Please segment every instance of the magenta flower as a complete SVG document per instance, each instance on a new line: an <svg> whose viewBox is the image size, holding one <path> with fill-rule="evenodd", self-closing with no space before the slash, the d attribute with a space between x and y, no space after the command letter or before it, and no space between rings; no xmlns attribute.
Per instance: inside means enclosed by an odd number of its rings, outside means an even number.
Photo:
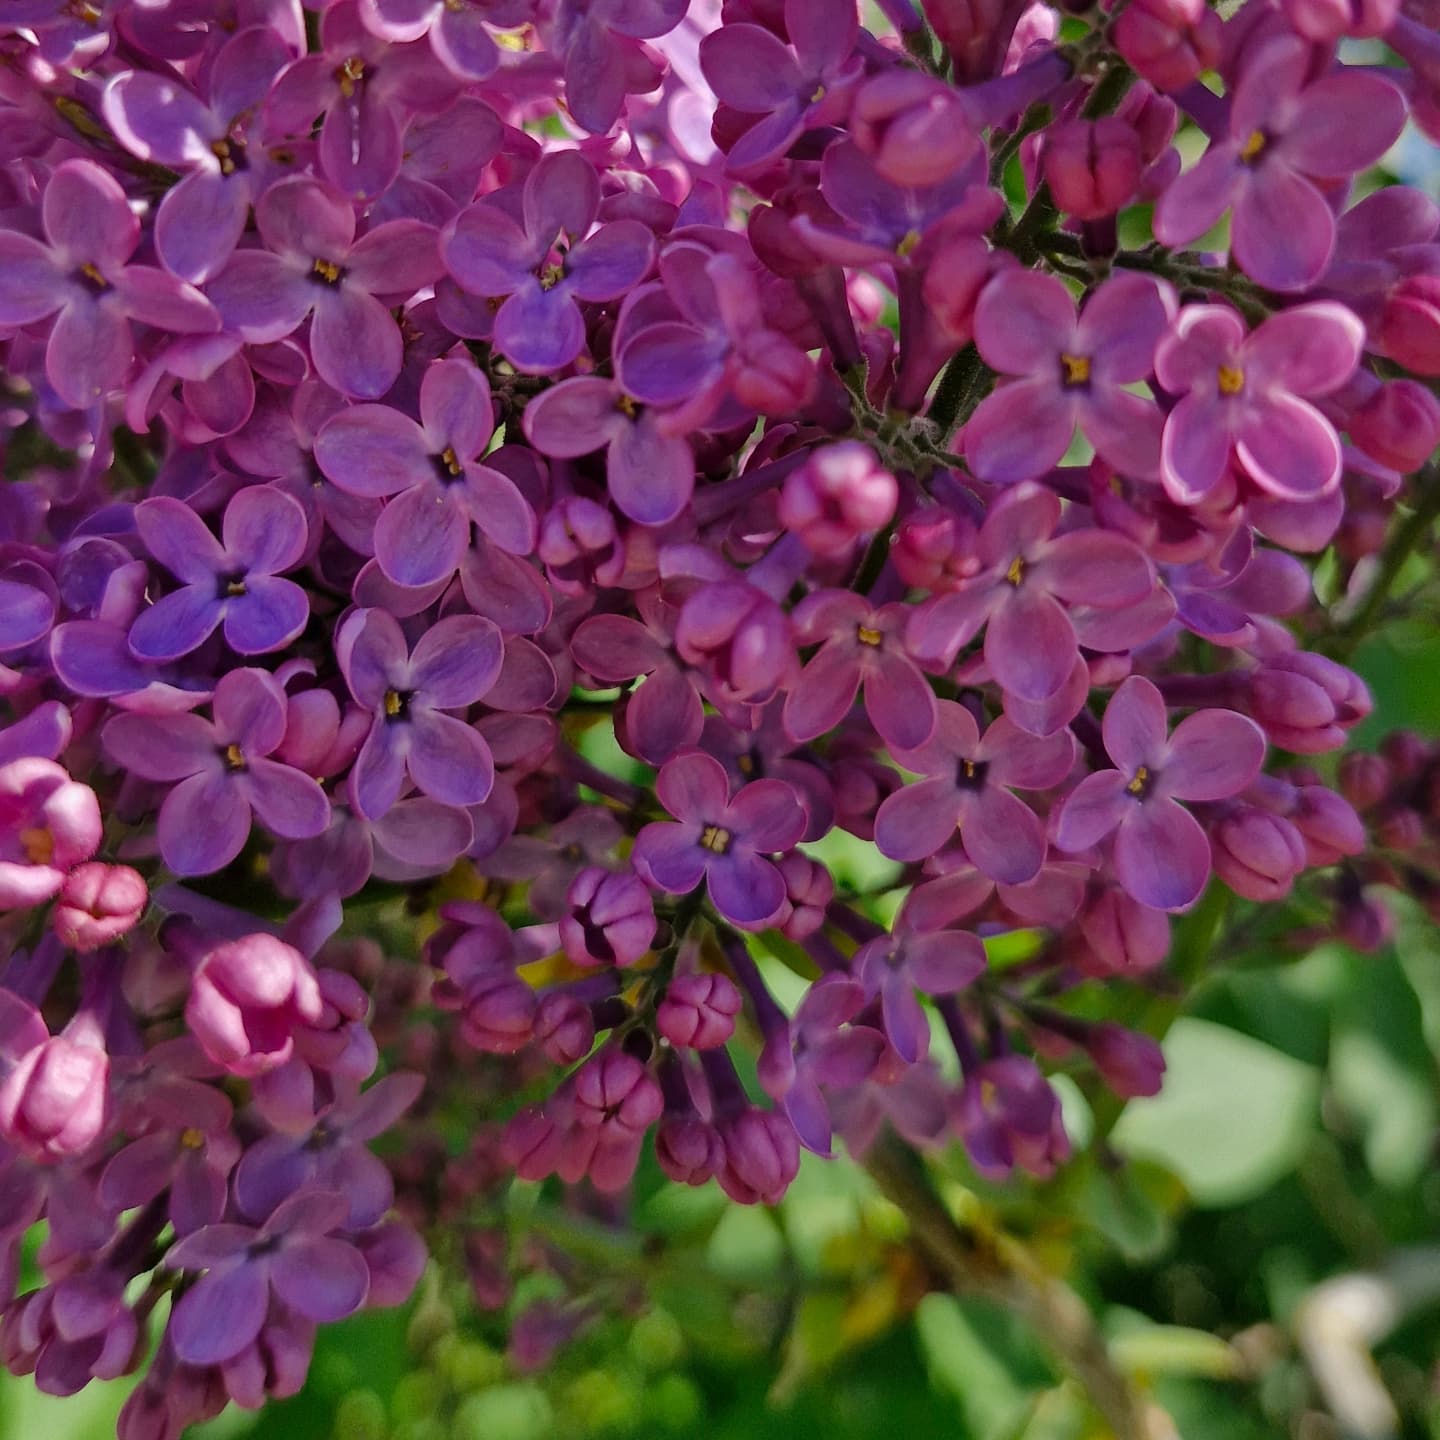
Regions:
<svg viewBox="0 0 1440 1440"><path fill-rule="evenodd" d="M709 33L701 42L698 56L707 81L721 102L753 121L728 152L729 167L738 171L755 169L784 155L805 130L835 124L845 119L851 86L863 73L863 66L851 60L859 30L856 6L849 0L785 0L784 17L788 46L763 25L732 20Z"/></svg>
<svg viewBox="0 0 1440 1440"><path fill-rule="evenodd" d="M155 218L155 245L166 268L182 279L198 284L214 276L228 261L241 237L251 205L265 186L259 176L276 168L258 144L252 156L243 128L263 100L277 74L294 58L289 46L273 28L257 25L235 36L221 49L207 75L208 104L169 78L147 70L127 70L110 80L102 94L101 112L121 143L142 159L184 172L184 178L164 195Z"/></svg>
<svg viewBox="0 0 1440 1440"><path fill-rule="evenodd" d="M578 151L559 151L543 156L525 179L520 223L500 202L487 199L470 206L448 224L441 238L441 251L447 271L464 290L476 296L507 297L494 316L493 344L517 369L529 373L551 373L571 363L584 345L585 326L579 303L617 300L644 278L654 259L654 235L637 220L617 220L589 234L601 202L597 172Z"/></svg>
<svg viewBox="0 0 1440 1440"><path fill-rule="evenodd" d="M992 503L977 537L976 554L982 568L956 590L933 600L914 613L906 636L913 655L924 663L952 664L957 651L985 627L984 658L993 675L1007 693L1028 701L1044 701L1059 693L1070 679L1080 644L1066 605L1081 605L1107 611L1140 604L1154 588L1154 571L1147 557L1130 539L1091 527L1054 535L1061 518L1061 504L1053 491L1028 483L1003 493Z"/></svg>
<svg viewBox="0 0 1440 1440"><path fill-rule="evenodd" d="M311 1322L336 1321L360 1309L369 1287L369 1271L359 1251L331 1233L344 1224L347 1208L343 1198L332 1192L310 1190L290 1196L259 1229L232 1223L209 1225L174 1244L163 1260L170 1269L205 1272L174 1306L167 1334L177 1356L188 1365L218 1365L230 1360L257 1339L269 1313L271 1297Z"/></svg>
<svg viewBox="0 0 1440 1440"><path fill-rule="evenodd" d="M787 733L799 742L813 739L838 725L850 710L862 685L867 716L883 740L897 749L912 749L928 741L935 728L936 704L928 682L903 647L903 631L911 609L898 603L875 608L862 596L846 591L828 590L810 595L791 613L800 645L823 642L796 679L785 701L784 722Z"/></svg>
<svg viewBox="0 0 1440 1440"><path fill-rule="evenodd" d="M596 376L579 376L562 381L538 396L524 409L523 424L526 436L543 455L570 460L604 448L606 456L608 492L617 509L628 518L646 525L664 525L681 514L690 500L695 480L695 462L685 439L662 432L654 410L637 405L616 382Z"/></svg>
<svg viewBox="0 0 1440 1440"><path fill-rule="evenodd" d="M139 920L148 900L148 888L144 877L131 867L92 861L76 866L66 877L51 918L51 928L64 945L78 953L86 953L113 942L129 932Z"/></svg>
<svg viewBox="0 0 1440 1440"><path fill-rule="evenodd" d="M530 20L533 6L526 0L360 0L359 15L366 28L374 35L393 44L403 44L427 37L434 55L457 79L470 81L487 79L499 66L500 52L486 27L492 25L505 30Z"/></svg>
<svg viewBox="0 0 1440 1440"><path fill-rule="evenodd" d="M1117 274L1093 291L1079 315L1069 292L1058 278L1013 267L1002 270L982 291L975 313L975 342L984 361L1003 376L1018 377L987 396L964 428L964 453L971 468L981 480L1006 484L1041 476L1059 462L1070 445L1077 423L1100 457L1124 475L1143 479L1158 475L1162 416L1154 403L1123 388L1150 375L1156 344L1175 314L1178 300L1168 283L1138 274Z"/></svg>
<svg viewBox="0 0 1440 1440"><path fill-rule="evenodd" d="M486 694L499 677L503 656L501 636L493 624L477 616L450 616L429 627L411 650L397 621L387 611L362 611L342 666L353 697L372 714L371 726L351 772L349 792L352 808L365 819L379 819L399 799L406 775L428 796L443 803L463 807L484 802L494 783L494 766L489 746L474 728L446 711L463 710Z"/></svg>
<svg viewBox="0 0 1440 1440"><path fill-rule="evenodd" d="M296 501L274 487L258 486L239 491L226 508L219 543L193 509L175 497L154 495L136 508L136 526L148 552L183 583L138 615L129 631L129 649L141 661L162 662L178 659L199 647L222 623L227 644L240 655L257 655L284 648L301 633L309 617L309 601L304 589L279 574L299 563L307 541L304 512Z"/></svg>
<svg viewBox="0 0 1440 1440"><path fill-rule="evenodd" d="M68 405L87 409L125 381L135 355L130 320L179 334L205 334L221 328L215 308L198 290L159 269L128 263L140 240L140 225L118 183L95 162L76 159L58 165L45 189L41 215L46 243L13 229L0 230L0 326L25 326L55 316L45 351L46 374L57 395Z"/></svg>
<svg viewBox="0 0 1440 1440"><path fill-rule="evenodd" d="M1052 1175L1057 1165L1069 1158L1070 1146L1063 1124L1058 1096L1032 1059L1011 1053L986 1062L968 1074L952 1105L951 1121L977 1171L992 1181L1005 1180L1016 1166L1043 1178Z"/></svg>
<svg viewBox="0 0 1440 1440"><path fill-rule="evenodd" d="M597 866L588 866L577 874L566 895L567 912L559 922L560 940L566 954L574 965L628 967L648 952L656 932L656 921L651 894L633 873L613 872Z"/></svg>
<svg viewBox="0 0 1440 1440"><path fill-rule="evenodd" d="M29 754L0 764L0 912L40 905L60 892L69 871L90 858L99 846L103 829L98 800L90 787L72 779L63 767L49 759Z"/></svg>
<svg viewBox="0 0 1440 1440"><path fill-rule="evenodd" d="M1354 372L1364 347L1364 326L1351 310L1334 302L1316 302L1275 313L1247 336L1243 319L1223 305L1188 305L1156 350L1156 377L1167 390L1183 397L1165 421L1160 468L1167 492L1180 504L1196 504L1225 477L1232 457L1262 490L1281 499L1309 501L1331 493L1340 482L1342 450L1333 425L1306 397L1324 396L1340 388Z"/></svg>
<svg viewBox="0 0 1440 1440"><path fill-rule="evenodd" d="M786 886L778 868L764 856L793 847L805 830L805 813L790 785L782 780L761 779L741 787L732 799L728 777L719 761L698 750L677 755L663 766L656 783L657 797L677 822L655 822L641 829L631 858L638 872L659 890L684 895L706 880L712 904L733 923L747 929L763 929L779 915L786 902Z"/></svg>
<svg viewBox="0 0 1440 1440"><path fill-rule="evenodd" d="M1074 762L1074 739L1065 728L1043 739L1024 733L1004 715L991 723L982 737L972 714L957 702L941 701L935 739L917 749L897 752L896 761L904 768L928 777L888 795L876 815L875 841L882 853L895 860L916 861L936 853L959 830L967 855L981 872L1003 885L1021 884L1038 874L1045 855L1044 830L1033 812L1011 793L1011 787L1041 791L1061 782Z"/></svg>
<svg viewBox="0 0 1440 1440"><path fill-rule="evenodd" d="M356 240L354 210L339 194L309 177L295 176L270 187L255 205L255 221L265 248L239 250L207 289L229 328L250 343L274 342L291 334L313 313L309 344L315 366L323 380L351 398L373 400L385 394L400 374L404 344L388 306L405 301L440 275L435 229L417 220L399 219L379 225Z"/></svg>
<svg viewBox="0 0 1440 1440"><path fill-rule="evenodd" d="M150 781L175 784L160 807L157 830L161 854L172 870L181 875L205 875L225 867L240 853L250 832L253 812L274 834L291 839L309 839L323 834L330 820L330 803L317 782L301 771L268 757L283 743L286 725L285 696L279 684L263 670L246 668L230 671L218 682L212 705L213 723L193 714L158 715L121 714L106 725L103 738L107 754L130 773Z"/></svg>
<svg viewBox="0 0 1440 1440"><path fill-rule="evenodd" d="M420 424L388 405L358 405L338 412L315 435L314 455L319 468L341 490L365 498L392 496L373 528L376 558L385 574L397 584L415 588L450 578L464 557L472 522L507 553L528 554L535 548L537 522L533 511L510 477L478 461L495 429L490 391L484 375L469 361L456 358L437 362L426 369L419 396Z"/></svg>
<svg viewBox="0 0 1440 1440"><path fill-rule="evenodd" d="M29 1159L43 1163L78 1155L90 1148L103 1132L108 1114L110 1059L95 1028L82 1010L63 1034L46 1038L19 1057L0 1083L0 1137Z"/></svg>
<svg viewBox="0 0 1440 1440"><path fill-rule="evenodd" d="M1171 183L1157 202L1153 223L1156 236L1165 246L1178 247L1200 238L1232 205L1231 245L1237 263L1258 283L1280 291L1303 290L1319 279L1329 262L1335 243L1335 218L1326 197L1313 181L1346 178L1374 165L1401 133L1406 108L1397 88L1378 75L1347 66L1310 81L1312 49L1295 37L1284 36L1271 41L1247 63L1231 100L1227 137L1215 140L1198 163Z"/></svg>
<svg viewBox="0 0 1440 1440"><path fill-rule="evenodd" d="M1062 850L1086 850L1114 832L1114 867L1121 884L1136 901L1160 910L1182 910L1194 902L1203 890L1211 868L1211 850L1204 829L1178 801L1216 801L1240 794L1258 775L1266 747L1264 734L1252 720L1228 710L1206 709L1185 718L1167 740L1166 705L1157 687L1142 677L1130 677L1117 689L1106 710L1102 727L1105 748L1116 767L1088 775L1064 801L1054 821L1055 841Z"/></svg>

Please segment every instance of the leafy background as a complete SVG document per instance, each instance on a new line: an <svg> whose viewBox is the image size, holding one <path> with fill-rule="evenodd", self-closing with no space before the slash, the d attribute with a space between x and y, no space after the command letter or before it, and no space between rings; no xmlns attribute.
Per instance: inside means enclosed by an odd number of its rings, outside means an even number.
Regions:
<svg viewBox="0 0 1440 1440"><path fill-rule="evenodd" d="M1395 942L1367 956L1330 941L1305 950L1299 921L1213 964L1165 1040L1168 1072L1162 1095L1094 1116L1073 1086L1064 1091L1077 1157L1051 1182L985 1186L955 1153L941 1161L948 1203L978 1227L1023 1240L1029 1254L1095 1304L1117 1361L1168 1413L1184 1440L1324 1440L1342 1434L1324 1414L1296 1336L1328 1280L1376 1273L1403 1299L1374 1346L1378 1375L1399 1411L1397 1435L1440 1438L1440 1085L1440 928L1402 899ZM856 1164L805 1157L798 1182L775 1212L731 1207L715 1188L685 1191L642 1169L632 1229L616 1232L574 1221L540 1187L516 1186L508 1222L516 1235L539 1231L580 1253L600 1278L600 1318L540 1376L521 1375L504 1355L509 1319L545 1287L523 1282L508 1312L478 1314L458 1283L433 1273L403 1311L363 1315L321 1333L307 1391L256 1416L234 1410L194 1433L205 1440L544 1440L550 1436L867 1440L893 1433L970 1440L1096 1440L1105 1433L1081 1393L1015 1318L990 1304L931 1293L906 1241L904 1220ZM1435 560L1416 562L1410 603L1351 659L1373 687L1377 711L1352 740L1364 749L1398 726L1440 736L1440 626L1423 606ZM97 1440L110 1433L128 1384L95 1385L64 1402L38 1395L29 1380L0 1375L0 1440ZM1436 149L1408 136L1387 162L1394 178L1440 190ZM875 852L859 843L829 858L862 890ZM799 984L771 960L766 973L780 994Z"/></svg>

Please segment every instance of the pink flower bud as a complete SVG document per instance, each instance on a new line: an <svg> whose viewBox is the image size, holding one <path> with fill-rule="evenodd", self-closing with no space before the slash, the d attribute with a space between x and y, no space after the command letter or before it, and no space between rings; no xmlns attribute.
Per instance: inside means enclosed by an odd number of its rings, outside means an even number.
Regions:
<svg viewBox="0 0 1440 1440"><path fill-rule="evenodd" d="M941 244L927 267L922 284L922 294L928 313L954 343L965 344L973 334L975 310L980 294L995 268L994 257L984 242L974 236L960 234Z"/></svg>
<svg viewBox="0 0 1440 1440"><path fill-rule="evenodd" d="M881 72L865 82L854 98L850 119L855 142L873 159L877 171L893 184L911 187L933 185L956 173L980 147L975 125L959 91L917 71L897 67Z"/></svg>
<svg viewBox="0 0 1440 1440"><path fill-rule="evenodd" d="M109 1056L97 1045L78 1043L61 1035L50 1038L21 1057L0 1086L0 1135L20 1152L37 1161L48 1161L82 1153L103 1131L107 1111Z"/></svg>
<svg viewBox="0 0 1440 1440"><path fill-rule="evenodd" d="M560 938L566 954L574 964L585 966L614 965L624 967L633 964L648 951L655 937L656 921L651 893L639 878L631 872L615 873L595 865L582 869L571 883L566 899L570 910L559 922Z"/></svg>
<svg viewBox="0 0 1440 1440"><path fill-rule="evenodd" d="M43 904L60 890L67 871L94 855L103 834L98 800L90 788L71 779L65 769L53 761L35 756L24 756L0 766L0 912Z"/></svg>
<svg viewBox="0 0 1440 1440"><path fill-rule="evenodd" d="M206 1054L230 1073L251 1079L284 1064L293 1053L296 1029L319 1023L323 1006L317 978L305 956L277 938L262 932L216 947L202 958L195 972L185 1010L186 1023Z"/></svg>
<svg viewBox="0 0 1440 1440"><path fill-rule="evenodd" d="M62 943L77 951L88 952L115 941L135 926L147 902L148 890L144 878L129 866L112 866L97 862L87 862L72 870L65 878L51 921L55 933Z"/></svg>
<svg viewBox="0 0 1440 1440"><path fill-rule="evenodd" d="M1403 780L1416 779L1425 769L1431 761L1431 748L1422 736L1410 730L1398 730L1386 736L1380 747L1382 756L1392 768L1396 778Z"/></svg>
<svg viewBox="0 0 1440 1440"><path fill-rule="evenodd" d="M674 976L656 1012L656 1023L660 1034L676 1048L711 1049L725 1044L733 1033L736 1017L742 1006L742 998L736 986L724 974L691 972Z"/></svg>
<svg viewBox="0 0 1440 1440"><path fill-rule="evenodd" d="M537 551L551 582L560 593L577 596L591 593L596 585L613 587L625 570L625 549L618 533L613 515L607 507L585 497L572 495L562 499L546 512L540 524Z"/></svg>
<svg viewBox="0 0 1440 1440"><path fill-rule="evenodd" d="M693 1186L703 1185L717 1174L725 1162L725 1152L720 1136L713 1126L696 1115L664 1115L657 1130L655 1145L657 1162L665 1175L676 1182Z"/></svg>
<svg viewBox="0 0 1440 1440"><path fill-rule="evenodd" d="M790 914L778 925L785 937L798 942L815 933L824 924L826 908L834 897L834 880L827 866L796 850L784 856L777 865L786 883Z"/></svg>
<svg viewBox="0 0 1440 1440"><path fill-rule="evenodd" d="M817 387L815 366L806 353L775 330L762 330L737 354L738 366L732 381L736 400L762 414L782 415L801 409L810 403Z"/></svg>
<svg viewBox="0 0 1440 1440"><path fill-rule="evenodd" d="M1381 899L1367 892L1346 900L1338 910L1336 928L1338 937L1357 950L1372 953L1388 943L1395 931L1395 917Z"/></svg>
<svg viewBox="0 0 1440 1440"><path fill-rule="evenodd" d="M1164 913L1143 905L1118 890L1108 888L1089 902L1081 914L1079 923L1090 952L1086 968L1102 975L1145 972L1160 964L1168 953L1170 944L1169 919Z"/></svg>
<svg viewBox="0 0 1440 1440"><path fill-rule="evenodd" d="M895 478L879 464L870 447L858 441L848 441L818 449L806 463L787 477L780 500L779 517L786 528L797 535L814 555L836 557L849 553L860 538L884 528L894 514L899 491Z"/></svg>
<svg viewBox="0 0 1440 1440"><path fill-rule="evenodd" d="M1159 1093L1166 1066L1163 1054L1157 1042L1150 1037L1110 1023L1101 1023L1092 1030L1086 1040L1086 1048L1093 1062L1112 1091L1122 1098L1148 1097Z"/></svg>
<svg viewBox="0 0 1440 1440"><path fill-rule="evenodd" d="M537 1001L535 991L507 967L497 966L481 974L471 977L461 993L461 1037L471 1046L486 1053L507 1055L519 1051L532 1040Z"/></svg>
<svg viewBox="0 0 1440 1440"><path fill-rule="evenodd" d="M799 1168L799 1145L795 1130L789 1120L775 1111L749 1108L721 1123L720 1132L724 1147L725 1162L717 1177L722 1190L733 1200L742 1204L776 1204L783 1198Z"/></svg>
<svg viewBox="0 0 1440 1440"><path fill-rule="evenodd" d="M547 1058L557 1065L572 1065L588 1054L594 1043L595 1028L590 1008L574 997L562 992L554 992L543 997L536 1008L533 1032L535 1041L540 1044Z"/></svg>
<svg viewBox="0 0 1440 1440"><path fill-rule="evenodd" d="M1421 272L1403 278L1387 296L1379 326L1379 342L1387 356L1418 375L1431 376L1440 375L1440 274Z"/></svg>
<svg viewBox="0 0 1440 1440"><path fill-rule="evenodd" d="M1379 804L1389 791L1393 779L1389 763L1379 755L1356 751L1343 756L1339 764L1338 775L1341 794L1360 811L1368 810Z"/></svg>
<svg viewBox="0 0 1440 1440"><path fill-rule="evenodd" d="M922 0L922 9L937 37L952 55L957 80L969 83L989 78L998 72L1008 41L1021 12L1026 8L1026 0Z"/></svg>
<svg viewBox="0 0 1440 1440"><path fill-rule="evenodd" d="M1360 854L1365 848L1366 840L1364 824L1349 801L1326 786L1318 784L1308 784L1301 787L1296 805L1289 817L1304 841L1308 866L1317 868L1336 864L1342 857Z"/></svg>
<svg viewBox="0 0 1440 1440"><path fill-rule="evenodd" d="M1251 677L1249 700L1252 716L1263 726L1272 745L1300 754L1318 754L1343 745L1346 731L1369 714L1374 705L1363 681L1349 669L1316 653L1294 652L1273 657Z"/></svg>
<svg viewBox="0 0 1440 1440"><path fill-rule="evenodd" d="M1222 21L1202 0L1133 0L1116 22L1113 34L1117 49L1136 72L1159 91L1179 91L1193 82L1203 70L1214 68L1221 57Z"/></svg>
<svg viewBox="0 0 1440 1440"><path fill-rule="evenodd" d="M1374 828L1377 842L1384 848L1404 852L1417 848L1425 839L1425 824L1421 815L1409 806L1397 806L1384 813L1375 824Z"/></svg>
<svg viewBox="0 0 1440 1440"><path fill-rule="evenodd" d="M1348 417L1347 427L1354 444L1381 464L1407 474L1424 464L1440 443L1440 402L1430 390L1416 380L1400 379L1381 384L1367 401Z"/></svg>
<svg viewBox="0 0 1440 1440"><path fill-rule="evenodd" d="M1374 38L1382 36L1393 24L1400 9L1400 0L1282 0L1282 7L1292 27L1304 38L1318 44L1329 44L1343 37Z"/></svg>
<svg viewBox="0 0 1440 1440"><path fill-rule="evenodd" d="M1270 901L1282 898L1290 892L1295 878L1306 866L1306 850L1298 830L1286 819L1254 806L1242 805L1216 823L1211 832L1213 866L1216 873L1237 895L1257 901Z"/></svg>
<svg viewBox="0 0 1440 1440"><path fill-rule="evenodd" d="M941 506L930 506L908 515L897 527L891 554L897 572L908 586L930 590L937 593L954 588L979 570L980 564L975 552L977 532L971 519Z"/></svg>
<svg viewBox="0 0 1440 1440"><path fill-rule="evenodd" d="M744 581L723 581L701 586L685 602L676 624L675 641L681 657L689 664L709 667L725 697L756 705L770 699L795 670L797 659L788 616L770 596Z"/></svg>
<svg viewBox="0 0 1440 1440"><path fill-rule="evenodd" d="M1107 116L1095 121L1074 120L1057 126L1046 136L1042 164L1043 174L1059 209L1081 220L1100 219L1114 214L1134 197L1141 170L1141 144L1137 130L1116 116Z"/></svg>

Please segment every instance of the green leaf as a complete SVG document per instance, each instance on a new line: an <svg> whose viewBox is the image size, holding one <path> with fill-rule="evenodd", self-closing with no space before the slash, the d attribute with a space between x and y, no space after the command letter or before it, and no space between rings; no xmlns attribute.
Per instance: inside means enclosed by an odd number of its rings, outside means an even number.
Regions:
<svg viewBox="0 0 1440 1440"><path fill-rule="evenodd" d="M1133 1376L1146 1379L1158 1376L1183 1376L1216 1380L1239 1379L1246 1373L1243 1359L1229 1342L1205 1331L1183 1326L1151 1324L1146 1320L1112 1338L1108 1349L1116 1364Z"/></svg>
<svg viewBox="0 0 1440 1440"><path fill-rule="evenodd" d="M1255 1040L1206 1021L1182 1017L1172 1028L1164 1046L1167 1065L1164 1089L1158 1097L1130 1102L1116 1127L1112 1140L1121 1153L1153 1159L1179 1174L1198 1206L1225 1206L1259 1194L1293 1167L1304 1149L1318 1115L1319 1071Z"/></svg>

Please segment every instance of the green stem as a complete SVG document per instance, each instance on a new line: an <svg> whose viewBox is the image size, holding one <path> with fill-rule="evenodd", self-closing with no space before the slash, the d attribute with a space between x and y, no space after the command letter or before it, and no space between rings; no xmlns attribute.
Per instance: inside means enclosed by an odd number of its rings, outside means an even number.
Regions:
<svg viewBox="0 0 1440 1440"><path fill-rule="evenodd" d="M935 424L942 439L948 438L958 421L984 367L973 341L957 353L946 366L926 416Z"/></svg>

